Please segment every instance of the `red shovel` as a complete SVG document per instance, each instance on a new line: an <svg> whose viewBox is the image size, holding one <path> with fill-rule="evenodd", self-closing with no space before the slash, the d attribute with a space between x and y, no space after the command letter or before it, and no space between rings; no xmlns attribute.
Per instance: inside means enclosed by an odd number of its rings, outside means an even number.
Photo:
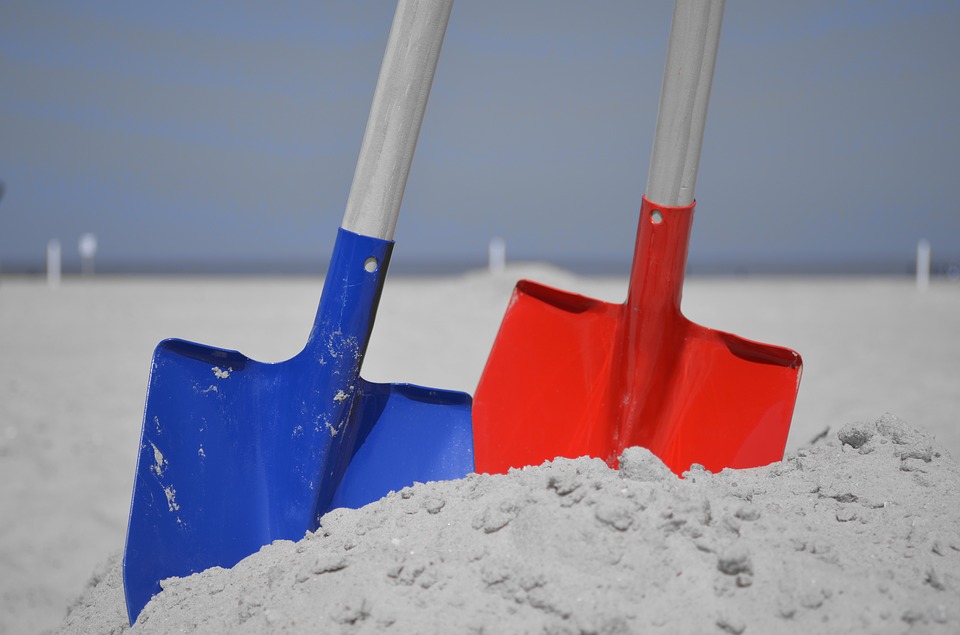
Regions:
<svg viewBox="0 0 960 635"><path fill-rule="evenodd" d="M626 304L608 303L523 280L516 287L475 394L473 416L476 472L496 473L560 457L598 456L615 468L621 451L630 446L646 446L679 475L695 462L712 471L764 465L782 458L801 376L801 356L789 349L760 343L695 324L681 315L680 302L694 207L694 188L722 18L723 0L678 0L674 12L646 196L643 200Z"/></svg>

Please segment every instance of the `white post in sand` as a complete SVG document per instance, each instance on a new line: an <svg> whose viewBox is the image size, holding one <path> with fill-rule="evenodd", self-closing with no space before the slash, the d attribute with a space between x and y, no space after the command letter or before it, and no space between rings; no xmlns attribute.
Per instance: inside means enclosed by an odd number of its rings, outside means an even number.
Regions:
<svg viewBox="0 0 960 635"><path fill-rule="evenodd" d="M92 233L86 233L80 236L78 243L78 248L81 259L81 273L83 276L92 275L94 272L94 260L97 249L97 241L96 236Z"/></svg>
<svg viewBox="0 0 960 635"><path fill-rule="evenodd" d="M48 286L52 288L59 286L61 275L61 247L58 239L52 239L48 241L46 253L47 279Z"/></svg>
<svg viewBox="0 0 960 635"><path fill-rule="evenodd" d="M490 240L488 250L488 265L490 273L498 274L504 272L506 267L506 253L505 240L500 237L495 237Z"/></svg>
<svg viewBox="0 0 960 635"><path fill-rule="evenodd" d="M916 283L919 291L924 292L929 288L931 263L931 246L928 240L922 239L918 242L917 250L916 271Z"/></svg>

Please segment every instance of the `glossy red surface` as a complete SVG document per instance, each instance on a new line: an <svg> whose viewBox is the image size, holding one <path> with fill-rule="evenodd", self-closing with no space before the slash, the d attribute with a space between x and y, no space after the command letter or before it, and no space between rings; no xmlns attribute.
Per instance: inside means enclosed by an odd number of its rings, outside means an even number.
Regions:
<svg viewBox="0 0 960 635"><path fill-rule="evenodd" d="M638 445L651 449L678 475L697 462L712 471L760 466L782 458L801 376L801 357L790 349L759 343L692 323L680 313L680 301L694 207L658 207L644 198L627 300L624 304L608 303L523 280L514 292L475 395L473 413L476 472L496 473L561 457L599 456L614 468L623 448Z"/></svg>

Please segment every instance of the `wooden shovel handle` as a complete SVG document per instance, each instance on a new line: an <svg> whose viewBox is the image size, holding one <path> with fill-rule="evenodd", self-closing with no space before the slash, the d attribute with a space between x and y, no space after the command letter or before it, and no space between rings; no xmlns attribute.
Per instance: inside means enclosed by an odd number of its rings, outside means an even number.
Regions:
<svg viewBox="0 0 960 635"><path fill-rule="evenodd" d="M676 0L673 17L646 193L647 199L658 205L679 207L692 205L709 99L721 28L724 0Z"/></svg>
<svg viewBox="0 0 960 635"><path fill-rule="evenodd" d="M358 234L388 240L393 238L402 198L452 6L454 0L399 0L389 36L341 228Z"/></svg>

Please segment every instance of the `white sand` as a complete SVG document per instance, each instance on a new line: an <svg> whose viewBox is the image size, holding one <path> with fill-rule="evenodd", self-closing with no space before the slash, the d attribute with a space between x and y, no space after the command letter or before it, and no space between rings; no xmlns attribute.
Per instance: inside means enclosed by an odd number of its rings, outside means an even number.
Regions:
<svg viewBox="0 0 960 635"><path fill-rule="evenodd" d="M960 471L955 461L940 455L927 438L889 414L872 424L856 424L783 462L762 468L713 474L693 470L681 481L647 450L632 448L623 453L619 473L597 459L559 460L545 466L407 488L359 510L335 510L323 517L320 530L297 543L278 541L229 570L215 568L187 578L166 580L163 591L145 608L133 630L139 633L464 633L809 632L954 633L960 628L960 611L954 602L960 587ZM109 564L68 617L62 633L123 632L119 560Z"/></svg>
<svg viewBox="0 0 960 635"><path fill-rule="evenodd" d="M35 280L0 279L0 633L37 632L57 625L93 570L122 546L142 412L147 369L153 347L164 337L175 336L237 349L258 360L280 361L300 350L309 329L319 293L318 279L68 280L57 290L48 289ZM800 396L788 448L795 451L829 425L835 431L848 421L875 421L884 411L892 411L930 436L933 447L960 457L960 390L955 389L960 370L960 286L940 282L921 296L907 279L751 279L689 280L685 290L685 313L702 324L797 349L806 360ZM514 281L520 272L513 270L495 278L482 273L454 278L388 280L364 372L366 379L410 382L473 391ZM534 267L533 278L609 300L622 300L626 281L578 278ZM942 583L957 595L954 578ZM921 522L930 515L918 507ZM753 612L740 617L751 624ZM892 468L886 478L901 476Z"/></svg>

